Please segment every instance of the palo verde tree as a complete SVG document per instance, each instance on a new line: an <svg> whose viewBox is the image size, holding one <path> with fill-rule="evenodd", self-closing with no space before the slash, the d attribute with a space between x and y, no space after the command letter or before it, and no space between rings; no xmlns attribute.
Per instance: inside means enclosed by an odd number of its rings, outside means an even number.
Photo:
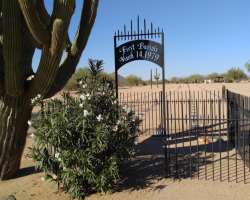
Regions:
<svg viewBox="0 0 250 200"><path fill-rule="evenodd" d="M96 17L98 4L98 0L82 0L82 5L81 17L77 33L72 44L68 36L68 31L71 19L75 9L75 0L54 0L53 10L51 14L47 12L43 0L0 0L0 19L0 84L0 181L15 176L20 166L20 162L25 144L28 126L27 123L31 116L32 107L31 100L38 96L44 99L52 96L62 89L75 70L87 42ZM35 74L32 69L32 60L35 49L41 49L42 53L39 65ZM62 55L66 52L66 56Z"/></svg>

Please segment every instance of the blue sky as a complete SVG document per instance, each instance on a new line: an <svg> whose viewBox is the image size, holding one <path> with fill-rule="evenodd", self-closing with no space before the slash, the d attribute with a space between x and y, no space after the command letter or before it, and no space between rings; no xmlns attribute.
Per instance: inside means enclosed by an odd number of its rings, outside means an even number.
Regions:
<svg viewBox="0 0 250 200"><path fill-rule="evenodd" d="M104 59L105 65L105 70L109 72L114 71L114 63L113 34L118 28L122 28L124 24L129 25L131 19L136 20L137 14L144 18L163 28L166 35L165 48L166 76L168 78L175 76L185 76L194 73L198 73L205 74L213 72L223 72L232 67L239 67L244 69L244 65L250 58L250 0L100 0L100 4L96 21L86 49L82 57L78 67L83 67L87 65L88 58ZM135 74L145 79L149 78L150 68L155 69L156 65L142 61L128 64L121 69L120 73L124 75ZM72 39L78 23L80 11L80 4L81 0L76 0L77 4L77 8L76 13L73 18L70 30L70 35ZM45 0L47 8L51 10L51 0ZM39 59L39 54L37 54L34 59L36 64Z"/></svg>

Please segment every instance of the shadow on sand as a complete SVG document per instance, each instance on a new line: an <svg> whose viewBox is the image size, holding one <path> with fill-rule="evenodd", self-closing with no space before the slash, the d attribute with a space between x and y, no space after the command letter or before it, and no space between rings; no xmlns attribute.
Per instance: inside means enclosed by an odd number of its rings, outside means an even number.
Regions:
<svg viewBox="0 0 250 200"><path fill-rule="evenodd" d="M157 186L157 188L154 188L153 185L155 182L161 180L165 178L164 161L165 163L164 150L164 144L163 137L159 137L151 136L151 137L138 144L136 150L136 156L130 161L122 166L121 173L122 175L122 179L117 185L116 191L129 190L133 191L138 190L146 188L151 188L155 190L163 189L167 185L161 186Z"/></svg>
<svg viewBox="0 0 250 200"><path fill-rule="evenodd" d="M18 173L14 178L14 179L23 177L39 173L42 171L36 169L35 166L31 166L29 167L21 168L18 172Z"/></svg>

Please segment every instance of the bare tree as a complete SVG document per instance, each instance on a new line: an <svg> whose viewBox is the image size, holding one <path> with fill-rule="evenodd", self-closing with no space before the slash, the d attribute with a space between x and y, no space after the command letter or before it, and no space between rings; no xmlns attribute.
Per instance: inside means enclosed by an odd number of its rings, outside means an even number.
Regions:
<svg viewBox="0 0 250 200"><path fill-rule="evenodd" d="M54 95L62 89L75 70L87 42L96 17L98 4L98 0L86 0L82 1L83 6L81 13L81 17L77 33L72 44L68 36L68 31L71 19L75 9L75 0L54 0L53 11L50 16L45 7L43 0L1 0L0 9L1 14L0 29L0 181L15 176L20 166L20 163L26 140L28 126L27 122L30 118L32 109L31 100L37 96L44 98L48 98ZM36 74L32 69L32 59L36 49L41 49L42 53L39 65ZM64 51L67 57L61 62Z"/></svg>

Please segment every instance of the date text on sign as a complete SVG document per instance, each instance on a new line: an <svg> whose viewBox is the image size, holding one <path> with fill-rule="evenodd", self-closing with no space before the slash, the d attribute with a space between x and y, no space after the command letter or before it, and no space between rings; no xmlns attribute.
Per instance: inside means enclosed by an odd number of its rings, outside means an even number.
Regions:
<svg viewBox="0 0 250 200"><path fill-rule="evenodd" d="M133 40L121 45L117 47L116 48L116 56L115 54L116 64L117 70L124 65L130 62L137 60L144 60L152 62L162 67L163 65L163 48L161 44L154 41L148 40Z"/></svg>

